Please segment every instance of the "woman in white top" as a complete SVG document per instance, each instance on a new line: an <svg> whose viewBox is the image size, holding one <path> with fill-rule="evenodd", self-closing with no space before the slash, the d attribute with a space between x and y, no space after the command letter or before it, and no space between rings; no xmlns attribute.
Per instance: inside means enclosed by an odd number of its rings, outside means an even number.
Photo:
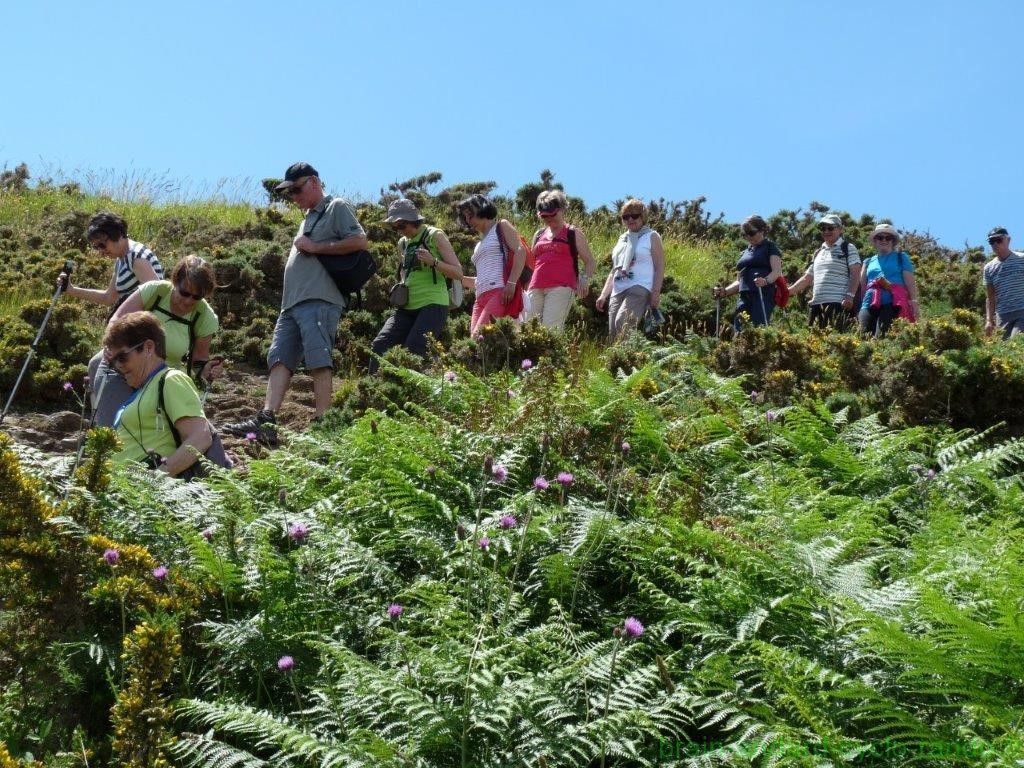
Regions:
<svg viewBox="0 0 1024 768"><path fill-rule="evenodd" d="M476 273L476 277L463 277L463 286L476 292L470 328L471 336L476 337L480 329L498 317L518 317L523 309L523 294L519 281L526 259L526 252L516 228L506 220L499 220L496 206L484 196L476 194L458 203L459 214L467 226L479 233L481 237L474 250L472 258Z"/></svg>
<svg viewBox="0 0 1024 768"><path fill-rule="evenodd" d="M665 266L663 244L659 234L646 225L646 209L642 201L630 198L621 206L620 215L627 228L615 245L612 255L612 266L596 305L598 311L604 311L607 304L609 315L609 335L612 340L618 339L627 331L637 326L648 308L657 309L659 305Z"/></svg>

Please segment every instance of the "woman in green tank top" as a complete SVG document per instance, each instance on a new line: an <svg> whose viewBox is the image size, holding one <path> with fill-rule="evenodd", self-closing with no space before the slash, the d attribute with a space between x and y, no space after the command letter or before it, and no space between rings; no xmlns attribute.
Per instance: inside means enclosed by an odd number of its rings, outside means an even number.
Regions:
<svg viewBox="0 0 1024 768"><path fill-rule="evenodd" d="M414 354L422 356L426 353L427 334L439 337L447 321L449 306L448 281L460 281L463 275L462 267L448 239L441 230L426 225L424 219L410 199L400 199L389 205L387 220L402 236L399 242L399 281L404 283L408 290L408 300L389 317L371 345L372 355L368 372L375 373L379 366L378 357L393 347L401 345Z"/></svg>

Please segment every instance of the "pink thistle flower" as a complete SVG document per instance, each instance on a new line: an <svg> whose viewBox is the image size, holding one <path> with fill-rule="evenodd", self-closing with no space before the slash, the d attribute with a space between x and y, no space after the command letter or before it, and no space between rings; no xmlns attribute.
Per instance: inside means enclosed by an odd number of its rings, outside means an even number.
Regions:
<svg viewBox="0 0 1024 768"><path fill-rule="evenodd" d="M622 626L622 634L629 639L635 639L640 637L644 633L644 628L641 622L634 617L627 617Z"/></svg>
<svg viewBox="0 0 1024 768"><path fill-rule="evenodd" d="M549 489L549 482L543 476L539 476L533 481L534 488L541 491Z"/></svg>
<svg viewBox="0 0 1024 768"><path fill-rule="evenodd" d="M524 359L521 364L521 368L524 372L530 370L533 366L532 360L528 359Z"/></svg>
<svg viewBox="0 0 1024 768"><path fill-rule="evenodd" d="M246 432L245 439L250 442L255 442L258 438L257 432Z"/></svg>
<svg viewBox="0 0 1024 768"><path fill-rule="evenodd" d="M200 532L200 535L208 542L212 540L214 536L214 529L211 527L209 527Z"/></svg>
<svg viewBox="0 0 1024 768"><path fill-rule="evenodd" d="M630 443L624 440L621 444L621 450L623 454L628 454L631 450Z"/></svg>
<svg viewBox="0 0 1024 768"><path fill-rule="evenodd" d="M558 474L557 478L557 482L564 487L568 487L574 483L574 475L571 473L563 471Z"/></svg>
<svg viewBox="0 0 1024 768"><path fill-rule="evenodd" d="M114 549L106 549L103 555L104 559L108 565L112 566L116 564L120 558L120 554L118 550Z"/></svg>
<svg viewBox="0 0 1024 768"><path fill-rule="evenodd" d="M487 551L491 543L490 539L485 536L479 539L478 544L479 548L483 550Z"/></svg>
<svg viewBox="0 0 1024 768"><path fill-rule="evenodd" d="M456 381L457 377L456 373L453 371L448 371L443 375L446 382L452 383Z"/></svg>
<svg viewBox="0 0 1024 768"><path fill-rule="evenodd" d="M402 614L404 609L402 605L395 603L390 603L387 608L387 615L392 619L398 619Z"/></svg>
<svg viewBox="0 0 1024 768"><path fill-rule="evenodd" d="M293 540L297 542L301 542L305 540L309 533L308 526L303 523L296 523L289 526L288 531L288 536Z"/></svg>
<svg viewBox="0 0 1024 768"><path fill-rule="evenodd" d="M91 381L90 377L87 375L85 376L84 376L82 380L83 384L84 387L88 387L90 385Z"/></svg>
<svg viewBox="0 0 1024 768"><path fill-rule="evenodd" d="M63 389L65 392L69 392L73 391L74 387L72 383L69 381L63 384Z"/></svg>
<svg viewBox="0 0 1024 768"><path fill-rule="evenodd" d="M277 665L278 670L285 672L290 671L294 668L295 664L294 658L289 655L284 655L278 660Z"/></svg>
<svg viewBox="0 0 1024 768"><path fill-rule="evenodd" d="M776 421L779 414L773 410L768 410L765 415L766 420L770 423Z"/></svg>
<svg viewBox="0 0 1024 768"><path fill-rule="evenodd" d="M492 473L493 479L498 483L502 483L506 481L508 475L508 471L504 464L494 464Z"/></svg>
<svg viewBox="0 0 1024 768"><path fill-rule="evenodd" d="M163 581L167 577L169 570L166 566L160 565L152 570L153 577L159 581Z"/></svg>
<svg viewBox="0 0 1024 768"><path fill-rule="evenodd" d="M929 468L925 474L926 480L932 480L936 477L936 473L934 469Z"/></svg>
<svg viewBox="0 0 1024 768"><path fill-rule="evenodd" d="M518 522L514 516L510 515L503 515L500 519L499 523L500 527L504 529L508 529L516 527Z"/></svg>
<svg viewBox="0 0 1024 768"><path fill-rule="evenodd" d="M432 478L436 475L437 469L434 465L428 465L425 469L426 474Z"/></svg>
<svg viewBox="0 0 1024 768"><path fill-rule="evenodd" d="M511 389L507 389L506 394L508 399L513 399L515 396L515 391Z"/></svg>

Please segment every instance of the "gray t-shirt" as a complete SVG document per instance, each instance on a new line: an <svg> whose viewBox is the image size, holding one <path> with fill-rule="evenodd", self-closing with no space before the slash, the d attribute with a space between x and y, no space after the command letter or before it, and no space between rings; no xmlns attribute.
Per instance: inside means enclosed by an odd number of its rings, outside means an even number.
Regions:
<svg viewBox="0 0 1024 768"><path fill-rule="evenodd" d="M858 270L861 262L857 249L850 243L848 247L849 258L844 257L842 249L843 238L839 238L831 247L823 242L806 272L813 278L811 304L840 303L846 296L851 275Z"/></svg>
<svg viewBox="0 0 1024 768"><path fill-rule="evenodd" d="M316 256L299 252L293 244L285 267L281 309L286 310L303 301L320 300L344 308L346 302ZM365 234L349 204L340 198L326 195L315 208L309 210L296 236L304 234L317 242L342 239Z"/></svg>

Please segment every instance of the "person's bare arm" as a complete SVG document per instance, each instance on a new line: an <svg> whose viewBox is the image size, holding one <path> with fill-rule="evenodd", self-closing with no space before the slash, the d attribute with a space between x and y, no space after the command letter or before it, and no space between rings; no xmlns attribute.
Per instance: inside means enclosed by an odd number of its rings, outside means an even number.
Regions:
<svg viewBox="0 0 1024 768"><path fill-rule="evenodd" d="M172 476L176 476L190 467L198 460L198 456L204 454L210 447L212 443L212 435L207 419L201 416L196 417L182 417L174 422L175 427L181 436L182 442L176 451L165 459L159 468Z"/></svg>

